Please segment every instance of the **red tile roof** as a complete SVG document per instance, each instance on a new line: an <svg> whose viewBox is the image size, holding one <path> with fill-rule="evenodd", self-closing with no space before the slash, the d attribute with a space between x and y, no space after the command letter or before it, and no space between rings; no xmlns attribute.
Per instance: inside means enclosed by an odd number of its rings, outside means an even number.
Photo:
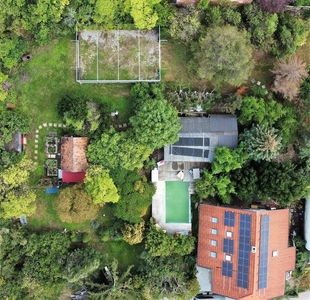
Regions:
<svg viewBox="0 0 310 300"><path fill-rule="evenodd" d="M295 247L288 247L289 229L289 209L267 211L265 210L246 210L202 204L200 210L198 248L198 265L204 267L212 269L212 292L218 294L236 299L253 300L265 300L284 295L285 287L285 278L286 272L295 269ZM251 215L250 240L250 246L256 247L249 254L249 262L245 265L249 265L248 288L239 287L237 283L239 244L239 232L240 218L241 214ZM268 215L270 220L269 227L268 252L267 287L259 290L259 277L262 216ZM232 232L233 246L233 253L231 256L231 262L233 265L232 277L222 276L222 262L224 261L223 242L227 231ZM235 215L234 227L224 226L224 219L225 211L233 212ZM218 253L216 258L210 258L210 251ZM211 235L211 228L217 229L217 235ZM217 246L211 246L211 240L217 240ZM212 217L218 218L218 223L212 223ZM277 251L277 256L273 256L274 251Z"/></svg>
<svg viewBox="0 0 310 300"><path fill-rule="evenodd" d="M63 137L61 140L61 170L69 172L82 172L86 171L88 167L86 155L85 151L87 147L89 139L86 137Z"/></svg>

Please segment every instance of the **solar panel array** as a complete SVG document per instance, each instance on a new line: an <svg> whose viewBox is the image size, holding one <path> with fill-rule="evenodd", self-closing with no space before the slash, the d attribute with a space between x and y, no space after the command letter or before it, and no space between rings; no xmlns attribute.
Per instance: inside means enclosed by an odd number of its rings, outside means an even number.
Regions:
<svg viewBox="0 0 310 300"><path fill-rule="evenodd" d="M233 268L233 264L229 262L223 261L222 264L222 276L232 277Z"/></svg>
<svg viewBox="0 0 310 300"><path fill-rule="evenodd" d="M210 138L204 137L206 138L184 137L180 137L178 141L172 145L171 145L169 154L183 156L199 157L204 158L208 158L209 156L209 150L205 148L210 146Z"/></svg>
<svg viewBox="0 0 310 300"><path fill-rule="evenodd" d="M226 211L225 210L224 219L224 224L225 226L229 226L234 227L235 218L235 214L234 212Z"/></svg>
<svg viewBox="0 0 310 300"><path fill-rule="evenodd" d="M243 214L240 215L239 228L239 238L238 261L237 284L237 286L243 288L248 289L249 270L250 254L251 248L250 244L251 228L251 215Z"/></svg>
<svg viewBox="0 0 310 300"><path fill-rule="evenodd" d="M223 243L223 252L227 254L233 254L234 250L234 240L230 239L228 239L224 238Z"/></svg>
<svg viewBox="0 0 310 300"><path fill-rule="evenodd" d="M263 289L267 287L268 262L269 234L270 216L268 215L262 215L261 218L260 242L260 247L259 268L259 279L258 286L259 284L259 289Z"/></svg>

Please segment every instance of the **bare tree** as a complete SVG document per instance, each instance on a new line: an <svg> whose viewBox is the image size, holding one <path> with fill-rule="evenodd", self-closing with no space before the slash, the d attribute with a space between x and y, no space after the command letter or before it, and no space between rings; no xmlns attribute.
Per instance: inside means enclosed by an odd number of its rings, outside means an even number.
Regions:
<svg viewBox="0 0 310 300"><path fill-rule="evenodd" d="M274 84L273 90L282 94L286 98L291 101L295 99L299 95L301 82L309 75L306 68L306 63L305 63L297 57L295 56L287 59L279 59L277 62L274 70L272 70L272 73L276 74Z"/></svg>

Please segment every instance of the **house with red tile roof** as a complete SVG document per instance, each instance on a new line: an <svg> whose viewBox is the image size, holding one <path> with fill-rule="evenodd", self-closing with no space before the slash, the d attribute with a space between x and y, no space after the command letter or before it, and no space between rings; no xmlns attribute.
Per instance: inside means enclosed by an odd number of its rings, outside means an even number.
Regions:
<svg viewBox="0 0 310 300"><path fill-rule="evenodd" d="M295 247L289 247L289 209L270 210L239 209L201 204L199 217L198 255L197 266L211 270L211 278L212 293L235 299L252 300L266 300L284 295L285 289L285 283L287 272L295 269Z"/></svg>
<svg viewBox="0 0 310 300"><path fill-rule="evenodd" d="M85 177L85 171L87 170L88 166L86 155L86 150L89 140L87 137L63 137L61 140L61 177L63 182L72 182L70 183L78 182L82 182Z"/></svg>

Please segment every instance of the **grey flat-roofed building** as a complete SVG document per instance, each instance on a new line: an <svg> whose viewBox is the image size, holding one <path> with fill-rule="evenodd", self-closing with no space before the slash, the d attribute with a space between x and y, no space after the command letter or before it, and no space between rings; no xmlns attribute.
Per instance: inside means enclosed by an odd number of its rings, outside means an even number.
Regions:
<svg viewBox="0 0 310 300"><path fill-rule="evenodd" d="M237 118L233 115L210 115L207 117L184 117L180 118L180 122L183 128L179 132L179 140L172 145L167 145L164 150L164 160L168 162L172 161L185 162L212 162L214 155L214 148L221 146L225 146L231 148L236 148L238 144L238 135Z"/></svg>

